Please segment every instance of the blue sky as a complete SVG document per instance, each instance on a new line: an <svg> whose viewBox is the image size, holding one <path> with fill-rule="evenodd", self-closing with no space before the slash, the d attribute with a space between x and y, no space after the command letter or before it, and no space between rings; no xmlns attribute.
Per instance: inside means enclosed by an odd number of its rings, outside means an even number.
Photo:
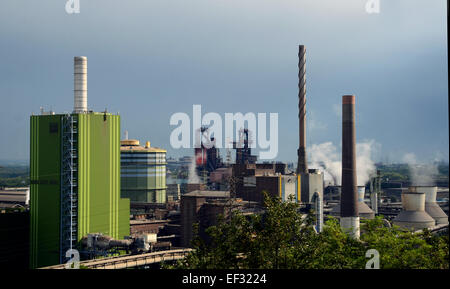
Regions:
<svg viewBox="0 0 450 289"><path fill-rule="evenodd" d="M308 146L330 141L339 147L341 130L340 106L342 94L355 94L357 99L357 141L373 140L379 145L374 159L401 161L404 153L415 153L419 161L448 160L448 114L446 1L380 0L380 14L368 14L365 10L366 0L138 0L81 0L81 14L66 14L64 0L1 0L0 5L0 53L2 60L0 67L0 159L29 159L29 115L38 113L41 106L59 112L71 111L73 104L73 55L88 56L88 106L97 111L120 112L122 119L122 132L128 129L130 138L152 141L152 145L166 148L171 157L192 154L191 150L172 150L168 141L173 128L168 121L174 112L186 112L192 116L192 104L201 104L203 112L216 112L222 115L226 112L279 112L279 161L295 161L298 144L297 93L297 53L299 43L307 46L307 76Z"/></svg>

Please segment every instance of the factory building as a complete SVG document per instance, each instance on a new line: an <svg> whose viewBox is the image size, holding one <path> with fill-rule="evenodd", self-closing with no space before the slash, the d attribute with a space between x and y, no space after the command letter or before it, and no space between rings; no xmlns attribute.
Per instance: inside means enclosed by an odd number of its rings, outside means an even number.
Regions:
<svg viewBox="0 0 450 289"><path fill-rule="evenodd" d="M6 188L0 189L0 208L12 208L27 207L29 204L30 192L29 187L15 188Z"/></svg>
<svg viewBox="0 0 450 289"><path fill-rule="evenodd" d="M270 164L265 163L261 164L234 164L232 167L233 177L235 181L231 192L238 198L248 201L256 202L263 205L264 197L263 192L267 192L269 196L282 198L280 200L287 201L292 196L293 200L300 202L302 197L302 175L286 174L286 164L278 163ZM317 186L316 191L322 192L321 188L323 185L323 181L319 181L313 184ZM309 195L309 190L304 192Z"/></svg>
<svg viewBox="0 0 450 289"><path fill-rule="evenodd" d="M138 140L122 140L120 149L121 159L121 196L124 198L129 198L132 203L166 203L166 150L150 146L150 142L146 142L146 146L141 146Z"/></svg>
<svg viewBox="0 0 450 289"><path fill-rule="evenodd" d="M99 232L117 239L129 235L129 200L120 198L120 116L105 112L99 113L87 110L87 57L75 57L75 104L73 113L65 114L46 113L31 116L30 121L30 261L30 267L34 268L58 264L66 262L66 252L70 249L77 249L82 238L92 232Z"/></svg>
<svg viewBox="0 0 450 289"><path fill-rule="evenodd" d="M222 167L224 168L219 168L214 171L210 173L209 181L211 184L210 188L211 187L215 189L216 190L229 190L229 182L232 175L232 168L230 167Z"/></svg>
<svg viewBox="0 0 450 289"><path fill-rule="evenodd" d="M208 174L213 171L222 166L222 160L218 148L216 148L215 138L213 137L210 138L210 143L206 146L202 139L201 141L200 135L204 135L204 133L208 131L209 127L207 126L203 126L197 131L199 139L195 141L200 141L200 144L196 144L194 151L195 155L196 168L198 175Z"/></svg>
<svg viewBox="0 0 450 289"><path fill-rule="evenodd" d="M206 190L207 186L205 184L201 183L184 183L180 184L180 193L181 195L192 192L198 190Z"/></svg>
<svg viewBox="0 0 450 289"><path fill-rule="evenodd" d="M256 163L257 159L257 157L251 154L251 148L249 144L250 144L251 134L252 132L248 129L241 129L239 132L239 142L233 142L233 147L236 151L236 164L252 164Z"/></svg>
<svg viewBox="0 0 450 289"><path fill-rule="evenodd" d="M300 181L301 189L300 197L301 195L300 202L309 204L313 203L313 199L316 192L318 192L322 197L323 193L324 175L317 169L308 169L308 174L301 174L297 176Z"/></svg>
<svg viewBox="0 0 450 289"><path fill-rule="evenodd" d="M181 188L180 184L167 184L167 189L166 193L167 197L167 201L170 202L175 201L179 201L181 197Z"/></svg>
<svg viewBox="0 0 450 289"><path fill-rule="evenodd" d="M230 216L230 212L238 210L244 215L248 215L263 212L262 208L257 206L255 203L243 201L242 199L236 198L231 198L230 191L204 191L198 190L182 195L181 198L180 210L181 214L181 246L186 247L190 247L195 234L193 228L193 224L198 223L198 236L207 242L211 239L210 238L206 231L208 227L217 225L220 217L227 218Z"/></svg>
<svg viewBox="0 0 450 289"><path fill-rule="evenodd" d="M181 220L181 246L185 247L189 247L191 242L194 237L193 224L199 222L199 213L201 208L207 201L211 201L220 199L224 199L226 200L230 198L230 192L224 191L203 191L197 190L182 195L180 204Z"/></svg>

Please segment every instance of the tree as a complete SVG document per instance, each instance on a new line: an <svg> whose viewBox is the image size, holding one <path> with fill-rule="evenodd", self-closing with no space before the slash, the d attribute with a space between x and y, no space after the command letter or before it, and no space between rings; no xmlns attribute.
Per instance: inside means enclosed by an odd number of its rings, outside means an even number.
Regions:
<svg viewBox="0 0 450 289"><path fill-rule="evenodd" d="M382 268L391 269L405 268L412 269L442 269L449 268L449 263L448 254L449 250L448 243L448 236L433 236L429 230L424 230L423 233L415 234L409 231L401 230L398 226L388 227L384 226L382 218L377 218L364 223L364 234L361 235L361 239L367 248L376 249L380 255L380 264Z"/></svg>
<svg viewBox="0 0 450 289"><path fill-rule="evenodd" d="M337 219L331 218L326 222L322 233L317 234L314 229L314 214L303 215L299 213L299 205L293 201L283 202L277 197L273 198L265 194L265 213L245 216L238 211L233 211L229 219L221 218L217 226L210 227L206 231L211 238L208 244L199 237L194 238L192 245L195 250L174 266L165 266L169 268L204 269L333 269L347 268L363 269L368 260L365 256L366 250L375 249L380 253L380 268L449 268L448 253L448 237L440 237L431 235L429 231L419 234L403 231L396 227L386 228L381 218L364 221L361 226L362 234L360 240L354 240L342 231Z"/></svg>

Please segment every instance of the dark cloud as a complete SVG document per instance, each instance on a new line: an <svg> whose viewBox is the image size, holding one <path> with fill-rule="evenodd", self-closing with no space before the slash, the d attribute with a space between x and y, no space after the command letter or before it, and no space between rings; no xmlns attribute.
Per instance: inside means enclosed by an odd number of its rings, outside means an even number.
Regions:
<svg viewBox="0 0 450 289"><path fill-rule="evenodd" d="M314 125L321 124L322 129L307 134L308 145L329 141L340 143L340 120L332 108L340 104L342 94L352 93L357 95L357 136L361 139L373 139L382 144L382 155L402 155L397 152L408 151L424 156L448 155L446 12L445 1L397 1L381 0L381 14L368 14L364 10L365 0L334 1L296 0L152 0L81 0L81 14L69 15L64 12L64 1L3 0L0 4L0 53L2 57L0 72L0 158L27 159L29 154L28 117L42 106L60 112L72 110L72 63L74 55L85 55L89 57L88 105L95 110L119 111L122 117L122 129L129 131L130 137L151 141L153 145L167 148L170 154L179 156L193 152L171 150L169 143L170 128L169 119L171 114L178 111L191 113L193 104L201 104L205 112L279 112L279 160L292 160L296 158L297 140L297 44L307 45L307 83L308 109L314 112Z"/></svg>

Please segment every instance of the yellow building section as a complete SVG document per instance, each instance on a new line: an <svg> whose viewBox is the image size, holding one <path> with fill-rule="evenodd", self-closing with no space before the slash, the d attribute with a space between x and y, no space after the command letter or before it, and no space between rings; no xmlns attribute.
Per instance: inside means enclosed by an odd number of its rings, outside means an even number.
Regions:
<svg viewBox="0 0 450 289"><path fill-rule="evenodd" d="M283 201L288 201L291 196L294 197L297 202L301 202L301 175L288 176L286 175L279 175L278 178L278 183L277 194L282 200Z"/></svg>
<svg viewBox="0 0 450 289"><path fill-rule="evenodd" d="M279 197L282 198L282 177L280 174L279 179Z"/></svg>

